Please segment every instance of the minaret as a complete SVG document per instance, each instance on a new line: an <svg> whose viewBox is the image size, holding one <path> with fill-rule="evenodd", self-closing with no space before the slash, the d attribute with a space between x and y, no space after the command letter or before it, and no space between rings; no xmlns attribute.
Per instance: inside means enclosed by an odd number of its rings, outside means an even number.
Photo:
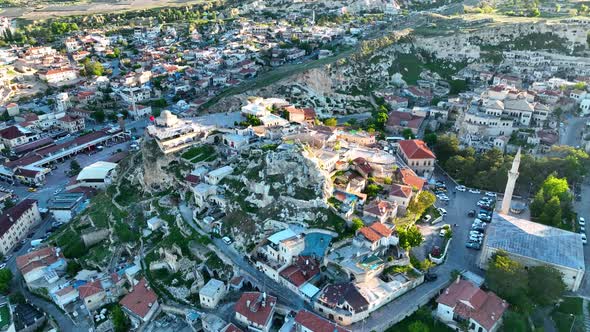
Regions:
<svg viewBox="0 0 590 332"><path fill-rule="evenodd" d="M508 214L511 206L512 197L516 181L519 175L518 171L521 157L521 149L519 148L517 153L513 161L512 167L508 174L508 179L503 199L501 208L500 213L504 214Z"/></svg>

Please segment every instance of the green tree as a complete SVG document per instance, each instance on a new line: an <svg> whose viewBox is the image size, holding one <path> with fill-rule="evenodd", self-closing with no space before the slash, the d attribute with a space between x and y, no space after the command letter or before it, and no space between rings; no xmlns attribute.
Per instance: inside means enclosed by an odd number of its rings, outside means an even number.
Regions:
<svg viewBox="0 0 590 332"><path fill-rule="evenodd" d="M331 127L335 127L337 124L337 120L334 118L329 118L324 120L324 125Z"/></svg>
<svg viewBox="0 0 590 332"><path fill-rule="evenodd" d="M13 277L12 273L9 269L5 268L4 269L0 269L0 293L5 294L9 293L10 287L10 283Z"/></svg>
<svg viewBox="0 0 590 332"><path fill-rule="evenodd" d="M407 128L402 131L402 136L406 139L414 139L415 137L411 129Z"/></svg>
<svg viewBox="0 0 590 332"><path fill-rule="evenodd" d="M504 316L502 328L503 331L518 332L528 332L528 327L527 321L526 323L527 318L521 314L517 313L513 311L509 310Z"/></svg>
<svg viewBox="0 0 590 332"><path fill-rule="evenodd" d="M536 303L542 306L547 306L556 303L566 291L566 286L563 280L563 276L561 272L549 266L535 266L528 269L528 286L529 290L528 293L530 298Z"/></svg>
<svg viewBox="0 0 590 332"><path fill-rule="evenodd" d="M74 277L81 269L82 271L82 266L77 262L73 260L70 260L67 264L66 272L69 276Z"/></svg>
<svg viewBox="0 0 590 332"><path fill-rule="evenodd" d="M428 191L421 191L408 205L408 212L414 214L414 218L422 216L422 215L428 208L434 204L436 200L436 196Z"/></svg>
<svg viewBox="0 0 590 332"><path fill-rule="evenodd" d="M74 159L70 162L70 172L73 174L78 174L80 172L81 168L80 164Z"/></svg>
<svg viewBox="0 0 590 332"><path fill-rule="evenodd" d="M398 230L399 245L403 248L407 250L413 247L417 247L423 242L423 237L419 229L414 225L413 225L406 229L402 229Z"/></svg>
<svg viewBox="0 0 590 332"><path fill-rule="evenodd" d="M115 332L125 332L129 330L130 326L130 321L129 319L122 310L120 306L118 304L114 306L111 312L111 316L114 327Z"/></svg>
<svg viewBox="0 0 590 332"><path fill-rule="evenodd" d="M103 110L99 110L92 112L90 116L97 122L99 123L103 123L105 121L106 117L106 115Z"/></svg>
<svg viewBox="0 0 590 332"><path fill-rule="evenodd" d="M518 311L525 312L529 312L531 308L531 304L527 295L528 291L528 277L526 272L521 264L513 260L504 252L496 252L491 258L488 264L488 269L486 273L486 284L490 290L494 291L497 295L511 303Z"/></svg>
<svg viewBox="0 0 590 332"><path fill-rule="evenodd" d="M359 218L353 218L352 221L352 227L355 232L364 227L364 225L363 221Z"/></svg>
<svg viewBox="0 0 590 332"><path fill-rule="evenodd" d="M415 321L408 326L408 331L411 332L430 332L428 325L427 325L421 321Z"/></svg>
<svg viewBox="0 0 590 332"><path fill-rule="evenodd" d="M434 133L427 133L426 135L425 133L423 140L429 147L433 147L436 145L438 136Z"/></svg>
<svg viewBox="0 0 590 332"><path fill-rule="evenodd" d="M437 142L434 147L434 151L436 155L439 162L443 165L452 157L458 155L460 150L459 147L459 141L456 136L451 134L446 134L448 135L443 135L437 138Z"/></svg>

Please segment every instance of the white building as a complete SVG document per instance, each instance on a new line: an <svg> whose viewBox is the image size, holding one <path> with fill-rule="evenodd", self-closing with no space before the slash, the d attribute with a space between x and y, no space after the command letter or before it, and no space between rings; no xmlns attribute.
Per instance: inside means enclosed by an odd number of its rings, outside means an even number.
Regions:
<svg viewBox="0 0 590 332"><path fill-rule="evenodd" d="M207 137L209 133L214 128L211 126L205 126L191 120L180 119L169 111L165 109L159 117L155 119L155 124L151 125L146 128L149 135L155 138L161 150L166 154L176 152L192 145Z"/></svg>
<svg viewBox="0 0 590 332"><path fill-rule="evenodd" d="M468 331L485 332L491 332L495 331L501 326L503 313L508 309L508 303L500 298L492 292L485 292L469 281L457 278L437 299L437 304L436 316L454 329L459 326L459 322L468 321Z"/></svg>
<svg viewBox="0 0 590 332"><path fill-rule="evenodd" d="M84 187L88 187L98 189L104 189L111 184L113 180L117 173L117 164L115 163L103 161L98 161L88 166L83 168L76 178L77 186Z"/></svg>
<svg viewBox="0 0 590 332"><path fill-rule="evenodd" d="M199 290L199 297L201 306L205 308L214 309L225 294L227 290L225 285L222 281L215 279L210 279L208 283Z"/></svg>
<svg viewBox="0 0 590 332"><path fill-rule="evenodd" d="M527 267L532 266L545 265L553 267L562 273L563 280L569 290L577 291L582 281L585 271L584 250L580 234L559 229L507 215L495 213L492 220L487 229L480 256L479 265L483 269L487 268L489 260L493 254L499 251L504 251L514 260Z"/></svg>
<svg viewBox="0 0 590 332"><path fill-rule="evenodd" d="M212 171L205 175L205 181L211 185L215 185L219 183L224 177L233 173L233 168L230 166L224 166L222 167Z"/></svg>
<svg viewBox="0 0 590 332"><path fill-rule="evenodd" d="M13 247L23 239L25 239L32 226L36 225L41 221L41 217L36 200L29 199L25 199L7 210L0 216L0 253L4 255L8 254Z"/></svg>

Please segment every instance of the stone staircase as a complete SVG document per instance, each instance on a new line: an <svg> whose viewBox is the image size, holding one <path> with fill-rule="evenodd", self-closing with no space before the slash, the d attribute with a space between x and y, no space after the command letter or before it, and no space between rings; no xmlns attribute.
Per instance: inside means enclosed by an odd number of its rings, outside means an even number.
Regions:
<svg viewBox="0 0 590 332"><path fill-rule="evenodd" d="M590 332L590 319L589 300L586 298L584 298L583 301L583 305L584 321L585 332Z"/></svg>

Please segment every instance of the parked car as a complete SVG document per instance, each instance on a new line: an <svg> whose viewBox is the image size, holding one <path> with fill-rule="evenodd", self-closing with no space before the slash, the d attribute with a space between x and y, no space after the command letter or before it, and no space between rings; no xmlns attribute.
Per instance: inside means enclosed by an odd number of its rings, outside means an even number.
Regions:
<svg viewBox="0 0 590 332"><path fill-rule="evenodd" d="M579 225L584 226L585 226L585 221L584 217L579 217Z"/></svg>
<svg viewBox="0 0 590 332"><path fill-rule="evenodd" d="M475 249L476 250L480 250L481 248L481 244L480 244L476 242L467 242L466 245L467 248Z"/></svg>
<svg viewBox="0 0 590 332"><path fill-rule="evenodd" d="M582 243L585 245L587 244L587 238L585 234L581 234Z"/></svg>
<svg viewBox="0 0 590 332"><path fill-rule="evenodd" d="M470 191L468 192L475 194L479 194L481 193L480 190L473 188L468 190Z"/></svg>
<svg viewBox="0 0 590 332"><path fill-rule="evenodd" d="M33 187L29 187L27 190L30 192L36 192L37 190L37 189Z"/></svg>
<svg viewBox="0 0 590 332"><path fill-rule="evenodd" d="M494 192L487 192L485 195L489 197L491 197L496 198L497 196L498 195Z"/></svg>
<svg viewBox="0 0 590 332"><path fill-rule="evenodd" d="M6 263L0 263L0 269L4 269L6 267Z"/></svg>
<svg viewBox="0 0 590 332"><path fill-rule="evenodd" d="M232 242L232 240L228 237L226 236L222 238L222 240L226 245L230 245Z"/></svg>
<svg viewBox="0 0 590 332"><path fill-rule="evenodd" d="M460 186L456 186L455 188L457 191L464 192L466 191L466 187L462 185L458 185Z"/></svg>
<svg viewBox="0 0 590 332"><path fill-rule="evenodd" d="M428 282L437 280L437 274L430 272L429 272L425 274L424 279L424 280Z"/></svg>
<svg viewBox="0 0 590 332"><path fill-rule="evenodd" d="M447 231L446 229L441 229L439 233L440 238L441 237L444 237L446 235Z"/></svg>
<svg viewBox="0 0 590 332"><path fill-rule="evenodd" d="M427 215L424 216L423 219L424 222L429 222L432 218L431 216L427 214Z"/></svg>
<svg viewBox="0 0 590 332"><path fill-rule="evenodd" d="M585 232L585 226L580 226L580 230L581 232Z"/></svg>
<svg viewBox="0 0 590 332"><path fill-rule="evenodd" d="M448 196L446 195L437 195L437 198L442 201L448 201L450 200Z"/></svg>
<svg viewBox="0 0 590 332"><path fill-rule="evenodd" d="M476 213L476 211L472 209L472 211L471 209L468 213L468 217L475 217Z"/></svg>
<svg viewBox="0 0 590 332"><path fill-rule="evenodd" d="M446 216L447 215L447 211L443 208L438 208L438 210L442 216Z"/></svg>

